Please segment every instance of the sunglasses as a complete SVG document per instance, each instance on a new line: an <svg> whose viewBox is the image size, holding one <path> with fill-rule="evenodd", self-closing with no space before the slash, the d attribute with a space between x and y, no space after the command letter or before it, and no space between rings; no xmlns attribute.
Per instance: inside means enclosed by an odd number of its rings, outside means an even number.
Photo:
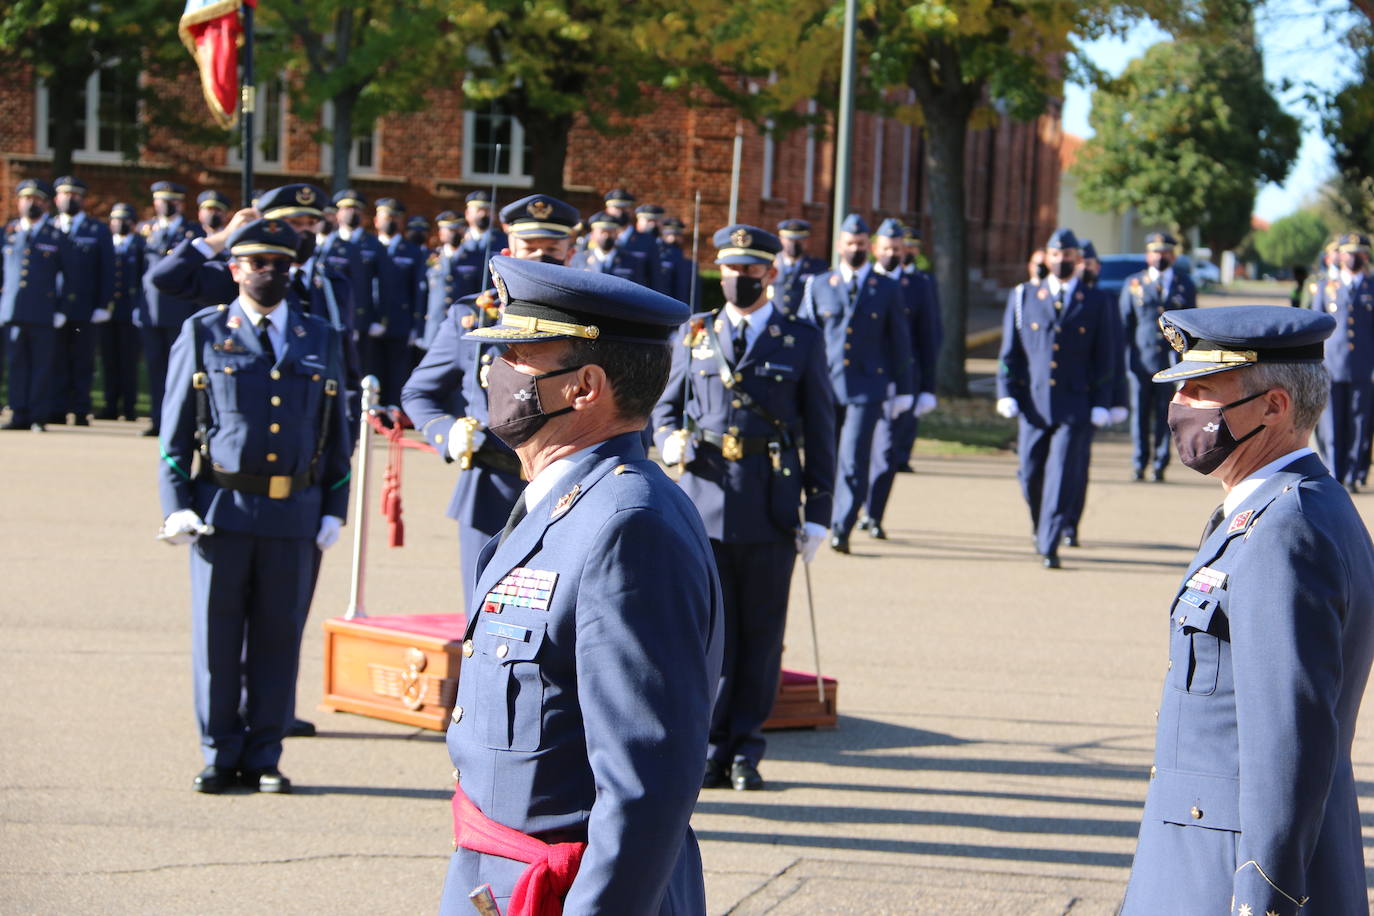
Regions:
<svg viewBox="0 0 1374 916"><path fill-rule="evenodd" d="M240 264L246 266L255 271L271 270L277 272L288 272L291 266L291 260L286 257L262 255L239 257Z"/></svg>

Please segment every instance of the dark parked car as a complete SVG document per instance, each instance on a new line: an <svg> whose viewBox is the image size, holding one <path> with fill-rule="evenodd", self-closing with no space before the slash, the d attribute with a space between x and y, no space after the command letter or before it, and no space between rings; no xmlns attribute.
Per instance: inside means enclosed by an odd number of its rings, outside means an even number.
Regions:
<svg viewBox="0 0 1374 916"><path fill-rule="evenodd" d="M1098 281L1099 288L1108 292L1114 300L1118 299L1127 278L1147 268L1147 264L1143 254L1112 254L1100 256L1101 269ZM1191 262L1187 255L1180 255L1174 265L1175 269L1191 275Z"/></svg>

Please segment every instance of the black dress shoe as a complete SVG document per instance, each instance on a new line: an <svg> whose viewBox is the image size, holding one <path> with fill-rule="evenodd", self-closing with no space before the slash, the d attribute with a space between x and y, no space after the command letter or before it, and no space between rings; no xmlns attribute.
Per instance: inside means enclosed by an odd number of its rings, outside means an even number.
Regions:
<svg viewBox="0 0 1374 916"><path fill-rule="evenodd" d="M0 425L0 430L13 431L21 430L26 431L30 429L31 424L28 420L21 421L16 419L12 419L1 427Z"/></svg>
<svg viewBox="0 0 1374 916"><path fill-rule="evenodd" d="M90 418L86 415L82 414L75 414L73 421L73 425L79 427L89 427L91 424Z"/></svg>
<svg viewBox="0 0 1374 916"><path fill-rule="evenodd" d="M53 413L47 419L47 424L52 425L66 425L67 421L67 415L64 413Z"/></svg>
<svg viewBox="0 0 1374 916"><path fill-rule="evenodd" d="M290 794L292 790L292 783L275 767L259 769L245 769L240 772L240 784L248 788L262 793L277 794Z"/></svg>
<svg viewBox="0 0 1374 916"><path fill-rule="evenodd" d="M1080 546L1079 540L1076 534L1064 534L1062 541L1064 546L1076 548Z"/></svg>
<svg viewBox="0 0 1374 916"><path fill-rule="evenodd" d="M897 473L914 474L915 472L910 464L901 464L897 469Z"/></svg>
<svg viewBox="0 0 1374 916"><path fill-rule="evenodd" d="M1151 478L1153 482L1165 482L1165 471L1161 468L1153 470Z"/></svg>
<svg viewBox="0 0 1374 916"><path fill-rule="evenodd" d="M849 540L848 536L837 533L832 533L830 544L831 549L838 553L845 554L850 554Z"/></svg>
<svg viewBox="0 0 1374 916"><path fill-rule="evenodd" d="M1145 474L1143 469L1136 469L1133 474L1133 481L1138 482L1143 482L1145 479Z"/></svg>
<svg viewBox="0 0 1374 916"><path fill-rule="evenodd" d="M1354 495L1360 493L1359 487L1357 483L1351 480L1346 486L1346 488L1350 494Z"/></svg>
<svg viewBox="0 0 1374 916"><path fill-rule="evenodd" d="M887 536L884 530L878 522L872 522L868 529L869 536L874 539L881 540L887 539Z"/></svg>
<svg viewBox="0 0 1374 916"><path fill-rule="evenodd" d="M709 759L705 764L702 788L707 789L726 788L730 786L730 780L724 766L719 762Z"/></svg>
<svg viewBox="0 0 1374 916"><path fill-rule="evenodd" d="M764 782L755 764L747 760L736 760L733 764L731 770L731 784L736 791L748 791L761 790L764 786Z"/></svg>
<svg viewBox="0 0 1374 916"><path fill-rule="evenodd" d="M288 726L285 733L285 737L313 737L318 733L315 725L308 721L296 718Z"/></svg>
<svg viewBox="0 0 1374 916"><path fill-rule="evenodd" d="M112 421L119 419L118 409L107 407L95 413L94 418L98 420Z"/></svg>
<svg viewBox="0 0 1374 916"><path fill-rule="evenodd" d="M140 435L144 437L156 437L160 435L160 429L156 426L149 426L142 431Z"/></svg>
<svg viewBox="0 0 1374 916"><path fill-rule="evenodd" d="M1059 557L1055 554L1051 553L1044 556L1042 560L1043 567L1047 569L1061 569L1061 563Z"/></svg>
<svg viewBox="0 0 1374 916"><path fill-rule="evenodd" d="M872 519L865 517L858 520L856 527L861 530L868 530L872 524Z"/></svg>
<svg viewBox="0 0 1374 916"><path fill-rule="evenodd" d="M235 783L235 771L231 769L225 769L212 765L207 765L195 778L193 784L194 791L206 794L221 794Z"/></svg>

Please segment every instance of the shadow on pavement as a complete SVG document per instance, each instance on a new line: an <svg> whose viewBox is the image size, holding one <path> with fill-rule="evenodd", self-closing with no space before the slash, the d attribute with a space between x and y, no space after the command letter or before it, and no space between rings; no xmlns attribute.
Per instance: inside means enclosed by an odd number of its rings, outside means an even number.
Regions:
<svg viewBox="0 0 1374 916"><path fill-rule="evenodd" d="M758 834L707 829L695 831L699 841L711 841L760 844L772 846L796 846L812 848L883 852L913 855L945 856L981 860L1002 860L1087 865L1124 868L1131 864L1134 855L1082 850L1068 850L939 843L837 836Z"/></svg>

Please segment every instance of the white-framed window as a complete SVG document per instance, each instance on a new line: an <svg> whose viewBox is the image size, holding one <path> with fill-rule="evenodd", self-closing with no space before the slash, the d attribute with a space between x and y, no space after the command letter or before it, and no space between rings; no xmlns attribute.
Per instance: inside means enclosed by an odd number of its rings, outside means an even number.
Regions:
<svg viewBox="0 0 1374 916"><path fill-rule="evenodd" d="M77 127L73 158L79 162L116 162L137 156L137 130L139 111L137 74L125 74L112 69L93 71L79 93ZM36 84L35 126L36 146L40 153L52 155L51 139L54 127L48 87L41 79Z"/></svg>
<svg viewBox="0 0 1374 916"><path fill-rule="evenodd" d="M774 182L777 154L777 145L774 134L774 123L772 119L768 119L765 123L763 130L762 172L761 191L761 197L766 200L774 198Z"/></svg>
<svg viewBox="0 0 1374 916"><path fill-rule="evenodd" d="M871 205L874 210L882 209L882 177L884 154L884 136L885 118L874 116L874 146L873 169L872 200Z"/></svg>
<svg viewBox="0 0 1374 916"><path fill-rule="evenodd" d="M472 182L512 187L532 187L532 157L529 141L519 120L503 110L499 103L483 103L480 110L464 110L462 166L464 179ZM496 153L500 145L499 161Z"/></svg>
<svg viewBox="0 0 1374 916"><path fill-rule="evenodd" d="M817 132L820 128L808 124L806 131L804 155L805 159L804 170L803 203L815 203L815 178L817 151ZM814 116L817 111L817 102L813 99L808 101L807 110L808 115Z"/></svg>
<svg viewBox="0 0 1374 916"><path fill-rule="evenodd" d="M357 131L355 121L355 129L349 164L349 175L375 175L379 173L380 153L381 148L379 124L375 121L370 131ZM333 124L333 111L332 102L326 101L321 109L321 122L326 138L321 144L321 171L327 174L332 170L332 144L328 138Z"/></svg>
<svg viewBox="0 0 1374 916"><path fill-rule="evenodd" d="M279 172L285 170L287 137L287 93L284 81L281 77L257 84L254 124L255 146L254 171ZM228 149L227 164L232 167L242 166L241 143L232 143Z"/></svg>

